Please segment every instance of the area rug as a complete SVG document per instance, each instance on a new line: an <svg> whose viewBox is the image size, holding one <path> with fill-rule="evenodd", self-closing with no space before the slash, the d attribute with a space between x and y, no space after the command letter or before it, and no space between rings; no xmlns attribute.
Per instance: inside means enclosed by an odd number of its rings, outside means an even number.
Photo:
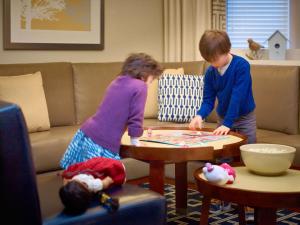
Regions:
<svg viewBox="0 0 300 225"><path fill-rule="evenodd" d="M188 207L186 215L182 215L176 214L175 203L175 185L166 184L164 188L165 192L165 196L167 200L167 212L168 216L167 221L167 225L199 225L201 205L202 203L202 196L196 191L188 188ZM209 218L209 224L214 225L229 225L238 224L238 216L237 212L234 208L226 212L211 214ZM277 211L277 225L296 225L300 224L300 213L284 209L282 209ZM148 184L143 184L141 187L148 188ZM250 222L246 224L251 224Z"/></svg>

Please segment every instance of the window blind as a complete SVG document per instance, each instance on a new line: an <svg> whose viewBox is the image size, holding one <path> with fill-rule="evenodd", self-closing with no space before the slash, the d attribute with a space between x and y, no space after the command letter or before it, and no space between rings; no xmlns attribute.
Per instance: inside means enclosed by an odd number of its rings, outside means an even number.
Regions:
<svg viewBox="0 0 300 225"><path fill-rule="evenodd" d="M232 44L232 48L248 48L248 44L247 39L251 38L262 45L267 46L267 40L277 29L289 39L289 0L227 0L227 31L230 38Z"/></svg>

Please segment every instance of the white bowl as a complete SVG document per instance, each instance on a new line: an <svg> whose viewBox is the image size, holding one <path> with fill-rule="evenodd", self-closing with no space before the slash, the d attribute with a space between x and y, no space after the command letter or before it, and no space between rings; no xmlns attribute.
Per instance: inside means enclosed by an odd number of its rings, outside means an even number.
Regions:
<svg viewBox="0 0 300 225"><path fill-rule="evenodd" d="M242 159L246 167L251 171L258 174L270 176L279 175L283 173L288 169L289 169L294 159L296 150L294 147L284 145L274 144L248 144L240 146L241 154Z"/></svg>

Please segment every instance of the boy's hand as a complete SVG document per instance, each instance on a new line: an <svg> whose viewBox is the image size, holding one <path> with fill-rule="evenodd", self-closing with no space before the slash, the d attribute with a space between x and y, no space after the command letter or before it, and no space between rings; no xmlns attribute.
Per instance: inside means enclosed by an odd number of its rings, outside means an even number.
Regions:
<svg viewBox="0 0 300 225"><path fill-rule="evenodd" d="M230 130L231 129L223 125L219 127L213 131L213 134L216 135L227 135L229 132Z"/></svg>
<svg viewBox="0 0 300 225"><path fill-rule="evenodd" d="M189 125L189 129L194 130L198 128L202 128L202 123L203 121L201 116L197 115L192 119L192 120Z"/></svg>

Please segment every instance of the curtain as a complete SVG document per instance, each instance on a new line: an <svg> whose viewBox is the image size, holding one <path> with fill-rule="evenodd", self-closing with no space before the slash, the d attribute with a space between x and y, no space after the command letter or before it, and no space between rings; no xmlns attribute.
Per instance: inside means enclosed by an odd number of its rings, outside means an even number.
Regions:
<svg viewBox="0 0 300 225"><path fill-rule="evenodd" d="M214 29L226 31L226 0L212 0L212 29Z"/></svg>
<svg viewBox="0 0 300 225"><path fill-rule="evenodd" d="M211 29L212 9L212 0L164 0L164 61L167 62L195 61L201 59L198 46L199 41L201 36L206 29Z"/></svg>

